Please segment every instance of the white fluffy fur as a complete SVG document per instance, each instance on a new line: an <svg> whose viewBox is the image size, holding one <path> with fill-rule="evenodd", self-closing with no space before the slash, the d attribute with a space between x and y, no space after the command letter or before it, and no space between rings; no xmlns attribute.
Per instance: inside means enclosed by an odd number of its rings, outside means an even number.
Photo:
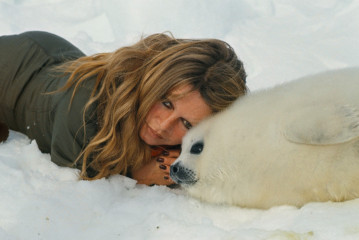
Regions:
<svg viewBox="0 0 359 240"><path fill-rule="evenodd" d="M184 138L182 153L175 163L194 171L198 180L194 185L183 185L192 196L209 202L233 204L244 207L265 208L286 204L298 206L314 201L341 201L357 198L359 194L359 67L322 73L307 77L265 90L255 92L241 98L225 111L203 122L191 130ZM201 154L196 155L189 152L193 143L204 140L204 148Z"/></svg>

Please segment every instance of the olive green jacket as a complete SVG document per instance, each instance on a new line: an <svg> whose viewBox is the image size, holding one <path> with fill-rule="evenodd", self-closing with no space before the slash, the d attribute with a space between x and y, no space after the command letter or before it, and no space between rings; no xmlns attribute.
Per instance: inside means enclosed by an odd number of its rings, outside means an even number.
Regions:
<svg viewBox="0 0 359 240"><path fill-rule="evenodd" d="M83 148L97 132L97 119L94 105L86 113L86 133L84 136L83 119L83 109L92 91L94 80L87 80L79 89L70 105L72 90L50 94L44 94L57 90L66 82L67 78L54 73L53 67L66 61L76 59L85 55L80 50L65 40L55 35L44 32L28 32L17 35L0 36L0 122L4 123L11 129L25 134L31 139L35 139L41 152L50 153L53 162L61 166L75 167L74 162ZM76 167L80 167L78 163Z"/></svg>

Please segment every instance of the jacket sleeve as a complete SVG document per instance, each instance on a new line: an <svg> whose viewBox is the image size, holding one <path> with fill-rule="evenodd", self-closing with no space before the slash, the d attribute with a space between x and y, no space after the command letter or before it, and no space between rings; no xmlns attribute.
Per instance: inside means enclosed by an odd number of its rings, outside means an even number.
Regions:
<svg viewBox="0 0 359 240"><path fill-rule="evenodd" d="M76 93L70 106L70 103L72 91L65 92L64 94L60 93L58 97L59 99L54 110L53 117L53 130L51 144L51 160L58 165L63 166L81 168L82 160L80 160L76 165L75 161L97 131L97 118L95 108L95 106L91 106L87 112L85 118L86 124L83 123L83 113L85 105L89 98L91 91L85 88L80 88Z"/></svg>

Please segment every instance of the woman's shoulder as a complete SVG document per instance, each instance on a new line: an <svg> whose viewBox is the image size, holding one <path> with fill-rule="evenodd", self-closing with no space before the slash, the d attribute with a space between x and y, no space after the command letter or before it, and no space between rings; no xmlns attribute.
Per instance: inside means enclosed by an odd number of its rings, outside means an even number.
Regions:
<svg viewBox="0 0 359 240"><path fill-rule="evenodd" d="M65 39L57 35L48 32L40 31L28 31L30 32L25 32L19 35L25 37L36 44L39 47L48 55L53 58L57 59L59 61L76 59L85 55L81 50Z"/></svg>

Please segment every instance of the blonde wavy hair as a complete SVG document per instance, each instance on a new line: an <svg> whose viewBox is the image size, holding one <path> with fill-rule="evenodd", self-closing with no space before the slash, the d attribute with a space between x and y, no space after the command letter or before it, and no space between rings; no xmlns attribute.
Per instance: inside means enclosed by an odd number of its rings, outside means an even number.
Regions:
<svg viewBox="0 0 359 240"><path fill-rule="evenodd" d="M246 81L246 74L242 63L238 58L232 48L225 42L214 39L202 40L176 39L170 34L154 34L142 39L134 45L123 47L113 52L96 54L65 63L61 68L65 74L69 74L69 78L62 90L74 87L73 96L82 83L91 78L96 78L95 86L91 96L85 107L85 113L92 104L96 103L99 123L99 131L84 148L77 160L82 162L81 178L91 180L97 179L115 174L127 174L151 160L151 147L141 140L139 132L151 107L157 102L170 98L173 90L180 86L191 85L193 91L199 91L201 95L212 111L214 113L222 110L228 106L236 99L247 92ZM88 168L94 171L94 174L89 174Z"/></svg>

